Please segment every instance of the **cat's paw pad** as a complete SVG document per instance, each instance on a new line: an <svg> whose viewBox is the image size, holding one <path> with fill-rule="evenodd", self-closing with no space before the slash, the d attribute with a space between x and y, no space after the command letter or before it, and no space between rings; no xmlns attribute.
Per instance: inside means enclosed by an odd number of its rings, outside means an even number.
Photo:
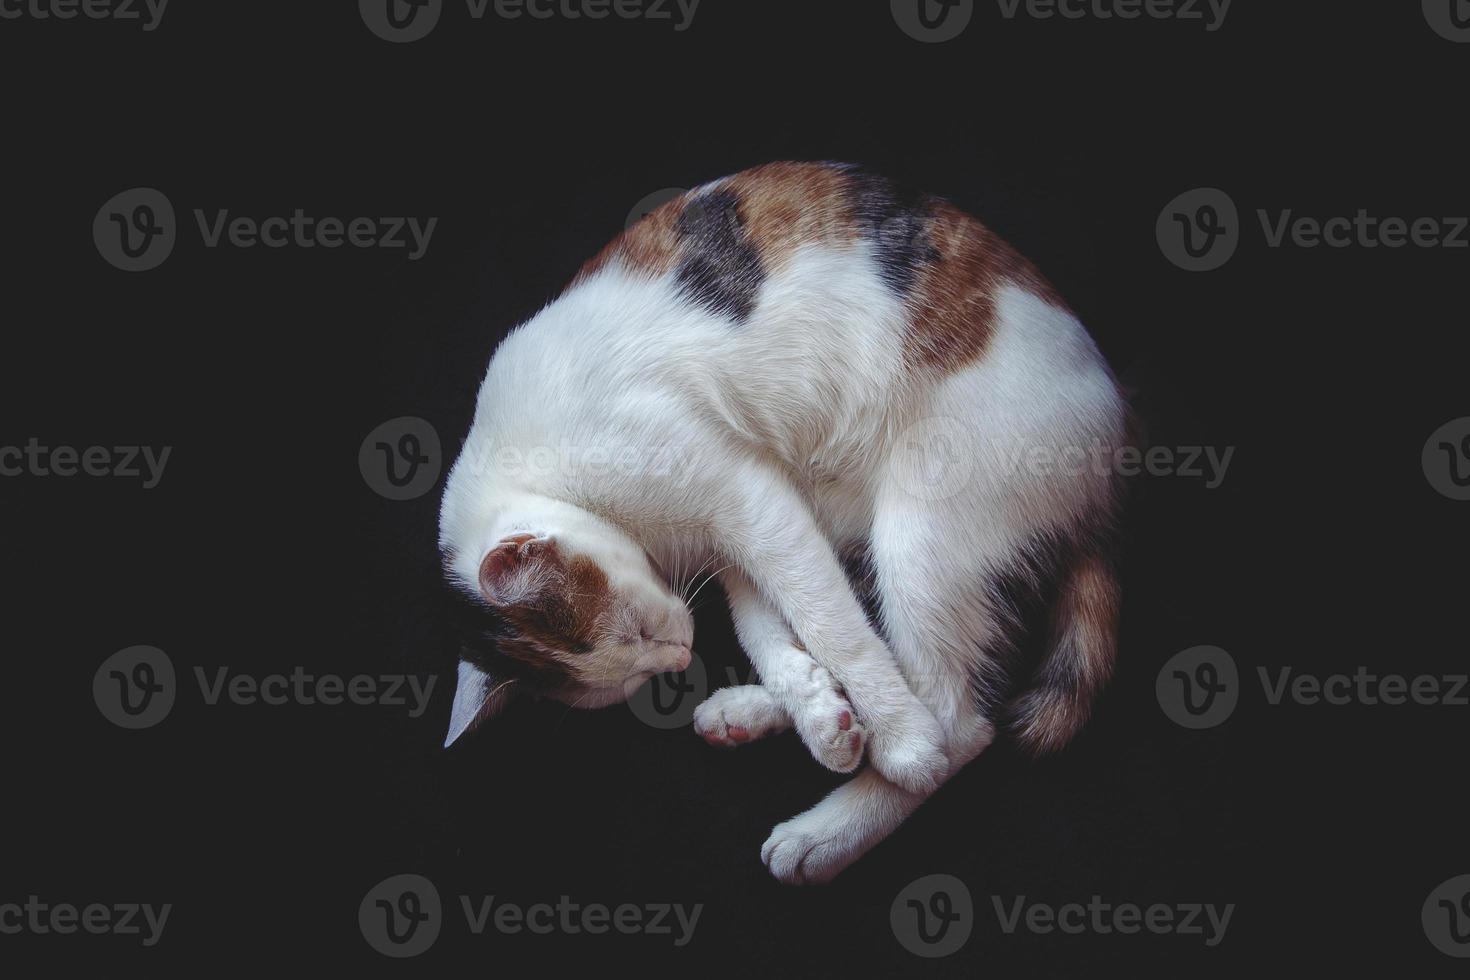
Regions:
<svg viewBox="0 0 1470 980"><path fill-rule="evenodd" d="M761 849L761 859L772 875L785 884L811 884L829 881L859 857L863 850L861 842L852 838L846 824L817 812L808 811L775 827Z"/></svg>
<svg viewBox="0 0 1470 980"><path fill-rule="evenodd" d="M791 726L785 713L766 689L760 685L743 685L723 688L715 692L695 709L693 723L695 731L710 744L722 748L731 748L739 744L775 734Z"/></svg>
<svg viewBox="0 0 1470 980"><path fill-rule="evenodd" d="M817 761L830 770L841 773L853 772L862 759L867 733L848 700L837 687L825 669L813 664L807 686L794 712L795 725L802 740Z"/></svg>

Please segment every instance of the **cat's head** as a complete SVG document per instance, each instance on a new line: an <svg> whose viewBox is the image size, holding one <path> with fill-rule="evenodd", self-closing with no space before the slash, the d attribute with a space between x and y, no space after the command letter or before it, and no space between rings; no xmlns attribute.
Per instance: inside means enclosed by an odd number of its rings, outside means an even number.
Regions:
<svg viewBox="0 0 1470 980"><path fill-rule="evenodd" d="M690 662L694 619L643 549L619 528L579 510L562 506L511 522L492 539L466 552L464 542L446 551L446 567L452 582L491 612L494 653L461 662L447 745L499 712L512 697L524 694L547 696L577 707L594 708L625 700L635 689L658 673L684 670Z"/></svg>

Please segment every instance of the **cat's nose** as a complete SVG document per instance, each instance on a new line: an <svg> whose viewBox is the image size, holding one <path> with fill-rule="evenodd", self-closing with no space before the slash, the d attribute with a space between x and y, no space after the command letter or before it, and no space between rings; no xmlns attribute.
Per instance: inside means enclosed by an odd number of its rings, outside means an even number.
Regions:
<svg viewBox="0 0 1470 980"><path fill-rule="evenodd" d="M672 672L681 672L685 670L689 667L692 660L692 651L688 644L679 646L677 655L674 661L675 665L672 669Z"/></svg>

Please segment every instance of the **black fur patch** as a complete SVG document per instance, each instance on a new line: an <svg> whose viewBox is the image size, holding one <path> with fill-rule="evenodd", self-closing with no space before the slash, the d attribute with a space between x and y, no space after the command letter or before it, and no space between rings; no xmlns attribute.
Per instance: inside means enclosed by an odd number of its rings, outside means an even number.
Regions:
<svg viewBox="0 0 1470 980"><path fill-rule="evenodd" d="M497 614L482 601L444 582L440 593L444 611L450 624L460 657L487 673L497 683L513 678L528 690L540 692L559 689L571 682L571 677L562 665L553 662L535 663L508 655L504 648L516 644L519 638L513 625Z"/></svg>
<svg viewBox="0 0 1470 980"><path fill-rule="evenodd" d="M881 597L877 588L876 570L873 564L869 544L863 543L842 550L839 557L850 586L862 605L870 625L879 636L887 640L881 612Z"/></svg>
<svg viewBox="0 0 1470 980"><path fill-rule="evenodd" d="M679 216L677 229L683 241L676 278L684 292L693 300L718 314L730 316L738 322L746 320L752 313L765 273L756 250L749 241L739 211L740 197L731 191L715 190L690 201Z"/></svg>
<svg viewBox="0 0 1470 980"><path fill-rule="evenodd" d="M852 172L852 207L862 234L874 243L881 274L885 284L901 296L908 295L923 265L938 261L940 256L928 233L928 217L931 200L928 196L901 188L881 176L860 172Z"/></svg>
<svg viewBox="0 0 1470 980"><path fill-rule="evenodd" d="M1069 549L1049 536L1038 536L1010 568L986 584L1001 637L974 664L971 675L971 689L975 702L986 718L1000 721L1005 715L1007 705L1022 687L1033 681L1038 665L1045 662L1051 641L1047 614L1057 598L1058 576Z"/></svg>

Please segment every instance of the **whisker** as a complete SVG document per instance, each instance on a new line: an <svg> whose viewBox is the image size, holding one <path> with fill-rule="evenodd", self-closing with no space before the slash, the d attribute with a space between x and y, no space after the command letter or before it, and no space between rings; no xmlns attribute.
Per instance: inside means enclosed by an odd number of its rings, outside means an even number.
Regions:
<svg viewBox="0 0 1470 980"><path fill-rule="evenodd" d="M680 596L687 608L693 600L693 596L687 595L688 587L693 585L699 575L711 561L715 560L716 556L716 552L711 552L695 571L691 577L683 595ZM697 596L697 589L695 593Z"/></svg>
<svg viewBox="0 0 1470 980"><path fill-rule="evenodd" d="M562 715L553 730L553 734L559 731L560 727L573 709L593 693L590 689L575 701L567 705Z"/></svg>
<svg viewBox="0 0 1470 980"><path fill-rule="evenodd" d="M681 592L683 588L683 579L684 557L682 551L676 549L673 554L672 571L669 582L670 589L677 594Z"/></svg>
<svg viewBox="0 0 1470 980"><path fill-rule="evenodd" d="M731 563L710 573L699 587L690 598L689 602L692 603L703 589L722 572L730 568L734 567L735 563Z"/></svg>

